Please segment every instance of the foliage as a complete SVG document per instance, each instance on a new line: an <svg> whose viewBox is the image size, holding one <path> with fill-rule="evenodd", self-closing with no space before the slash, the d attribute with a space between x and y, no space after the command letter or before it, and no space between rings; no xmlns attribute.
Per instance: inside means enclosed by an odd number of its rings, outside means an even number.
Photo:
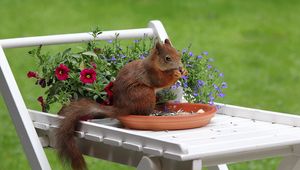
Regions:
<svg viewBox="0 0 300 170"><path fill-rule="evenodd" d="M59 103L63 105L67 103L72 99L76 100L80 97L86 97L91 98L101 103L109 104L107 93L105 88L110 82L114 80L119 70L127 63L133 60L143 58L149 54L149 51L152 47L152 39L148 38L144 38L139 40L135 40L132 45L128 46L124 49L121 45L117 34L116 39L107 41L102 48L97 48L98 44L94 41L88 42L86 49L80 52L74 53L71 48L69 48L63 51L53 55L48 53L41 53L42 48L41 46L28 52L30 54L38 59L37 70L35 71L29 71L27 75L30 78L35 78L37 84L43 88L47 88L45 93L46 97L45 101L41 96L38 99L43 107L43 111L47 111L50 109L50 105L54 103ZM101 33L94 30L93 35L95 37Z"/></svg>
<svg viewBox="0 0 300 170"><path fill-rule="evenodd" d="M223 73L213 66L214 58L208 58L208 52L204 52L198 55L193 54L190 50L191 45L187 49L182 50L182 59L186 66L186 68L189 74L181 79L179 84L177 84L172 88L176 88L180 85L183 87L184 93L184 97L188 102L205 103L214 104L215 99L219 97L223 98L225 95L222 89L227 88L227 83L223 81L224 75Z"/></svg>
<svg viewBox="0 0 300 170"><path fill-rule="evenodd" d="M37 71L31 71L26 75L30 78L36 78L36 84L38 84L43 88L48 87L45 93L46 99L40 96L38 100L41 104L43 111L49 111L51 104L56 103L64 105L72 100L76 100L81 97L85 97L93 99L102 104L111 104L110 99L112 95L110 82L114 81L119 70L126 64L131 61L139 59L143 59L148 56L153 44L153 39L145 37L139 40L135 40L129 45L123 47L120 42L117 35L115 40L108 40L101 49L95 40L101 32L97 27L92 33L94 40L87 43L86 48L80 52L74 53L71 48L67 48L62 52L52 55L48 53L41 53L42 47L28 51L31 55L38 58L38 66ZM223 74L212 66L212 59L207 57L207 51L200 55L196 56L188 49L182 50L182 60L189 73L169 89L165 89L157 93L158 104L164 103L170 100L174 100L177 96L173 91L181 86L184 92L184 96L188 102L197 102L213 104L216 97L224 97L222 89L227 87L226 83L222 81Z"/></svg>

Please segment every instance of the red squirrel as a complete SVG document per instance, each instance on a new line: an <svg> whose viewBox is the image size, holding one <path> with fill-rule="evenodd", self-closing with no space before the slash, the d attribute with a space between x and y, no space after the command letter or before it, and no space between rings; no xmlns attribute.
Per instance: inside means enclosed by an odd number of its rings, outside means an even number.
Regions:
<svg viewBox="0 0 300 170"><path fill-rule="evenodd" d="M71 167L75 170L83 170L87 169L83 156L75 142L74 131L79 121L83 119L88 119L98 117L109 117L114 118L123 115L135 114L146 115L153 113L156 102L156 95L155 91L158 89L170 87L172 85L180 78L187 73L182 67L181 56L179 52L171 46L170 42L167 38L163 44L157 42L149 55L145 59L132 61L124 66L119 72L113 84L112 90L113 92L113 106L107 106L101 105L93 100L84 98L72 102L68 105L63 107L58 114L66 117L60 122L60 126L56 133L57 141L56 147L57 147L60 158L65 162L71 162Z"/></svg>

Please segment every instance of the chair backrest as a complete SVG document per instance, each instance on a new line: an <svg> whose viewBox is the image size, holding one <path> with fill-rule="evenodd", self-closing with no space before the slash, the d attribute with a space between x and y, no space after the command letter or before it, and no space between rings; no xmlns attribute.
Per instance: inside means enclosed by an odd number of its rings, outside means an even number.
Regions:
<svg viewBox="0 0 300 170"><path fill-rule="evenodd" d="M32 37L5 39L0 40L0 90L10 114L24 150L32 169L40 169L47 170L51 168L35 130L27 108L16 82L4 52L4 48L13 48L34 46L73 43L80 43L90 41L94 39L91 33L77 33L75 34L69 34L53 35ZM115 39L117 33L119 39L140 38L144 37L146 35L149 37L157 37L160 41L164 41L168 36L163 26L160 21L154 20L156 21L150 21L147 28L133 29L123 30L105 31L96 37L96 40L110 40Z"/></svg>

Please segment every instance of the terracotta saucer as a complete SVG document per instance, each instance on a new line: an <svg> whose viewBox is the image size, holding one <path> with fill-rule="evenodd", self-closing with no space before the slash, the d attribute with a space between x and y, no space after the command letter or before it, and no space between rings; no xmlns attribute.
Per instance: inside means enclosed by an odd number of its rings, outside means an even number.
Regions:
<svg viewBox="0 0 300 170"><path fill-rule="evenodd" d="M196 112L200 109L204 109L204 113L194 114L189 115L169 116L151 116L135 115L131 115L121 116L117 119L127 128L141 130L151 130L155 131L166 130L173 130L188 129L201 127L207 125L215 114L217 110L215 106L210 105L206 104L190 103L169 103L164 106L170 111L175 111L182 110L188 112Z"/></svg>

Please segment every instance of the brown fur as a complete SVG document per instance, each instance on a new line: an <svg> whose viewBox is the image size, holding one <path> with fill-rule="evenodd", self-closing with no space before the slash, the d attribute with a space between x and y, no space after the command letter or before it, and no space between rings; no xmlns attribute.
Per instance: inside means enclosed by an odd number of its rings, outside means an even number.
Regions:
<svg viewBox="0 0 300 170"><path fill-rule="evenodd" d="M57 132L57 148L61 159L66 162L71 162L71 165L74 170L83 170L87 169L86 164L81 153L76 145L74 137L74 130L76 130L78 122L83 116L92 118L97 117L116 117L122 115L135 114L148 115L154 111L156 100L155 89L168 87L175 83L182 75L180 71L182 65L180 55L171 45L169 40L165 40L165 45L157 42L150 55L146 59L133 61L125 65L119 72L112 89L114 94L113 100L114 100L113 106L102 106L90 99L82 99L72 102L60 110L58 114L66 117L63 119Z"/></svg>

